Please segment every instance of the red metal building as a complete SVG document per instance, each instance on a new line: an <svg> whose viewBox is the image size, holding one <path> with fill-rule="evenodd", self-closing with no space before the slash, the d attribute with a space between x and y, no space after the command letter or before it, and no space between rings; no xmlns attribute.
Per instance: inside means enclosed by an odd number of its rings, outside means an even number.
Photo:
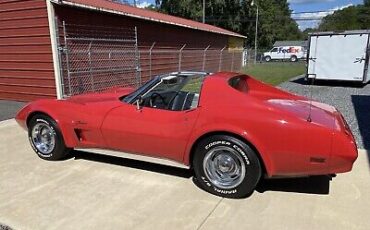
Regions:
<svg viewBox="0 0 370 230"><path fill-rule="evenodd" d="M225 47L229 48L242 47L245 37L236 33L217 27L160 13L102 0L1 0L0 5L0 99L6 99L24 101L28 101L40 98L61 98L61 83L60 62L58 54L58 30L63 21L70 24L87 24L96 26L123 27L137 27L138 46L147 47L156 42L156 46L162 46L180 48L184 43L189 48L196 48L203 49L209 45L213 48L220 48Z"/></svg>

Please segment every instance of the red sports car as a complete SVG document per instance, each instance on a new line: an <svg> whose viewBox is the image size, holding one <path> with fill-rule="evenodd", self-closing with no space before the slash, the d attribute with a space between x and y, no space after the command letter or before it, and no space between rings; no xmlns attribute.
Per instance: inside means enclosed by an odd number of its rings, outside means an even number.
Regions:
<svg viewBox="0 0 370 230"><path fill-rule="evenodd" d="M291 94L260 82L247 75L235 73L224 73L209 74L193 72L181 72L156 77L136 90L129 88L118 88L103 92L76 96L63 100L41 100L30 103L17 114L16 120L28 133L31 145L40 158L47 160L59 160L65 158L73 148L94 148L109 149L174 160L190 167L193 171L198 184L205 190L216 195L232 198L244 197L253 192L262 175L267 177L323 175L341 173L350 171L357 156L357 148L352 134L343 117L334 107Z"/></svg>

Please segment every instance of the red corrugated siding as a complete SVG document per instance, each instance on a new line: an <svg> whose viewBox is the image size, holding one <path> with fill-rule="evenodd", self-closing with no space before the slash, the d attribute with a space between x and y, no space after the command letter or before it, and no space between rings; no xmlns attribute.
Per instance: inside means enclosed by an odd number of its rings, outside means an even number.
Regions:
<svg viewBox="0 0 370 230"><path fill-rule="evenodd" d="M176 47L180 48L183 44L187 44L187 48L206 48L209 44L213 48L223 48L227 43L230 36L209 32L187 28L156 22L135 18L114 14L107 13L99 11L87 10L75 7L61 6L57 5L55 10L61 26L63 20L68 24L89 25L128 28L132 28L136 26L138 31L138 38L139 46L151 46L153 42L156 42L156 46Z"/></svg>
<svg viewBox="0 0 370 230"><path fill-rule="evenodd" d="M23 101L28 101L40 98L54 98L56 94L51 46L48 23L46 4L46 0L2 0L0 3L0 99L7 99Z"/></svg>
<svg viewBox="0 0 370 230"><path fill-rule="evenodd" d="M142 51L147 51L140 54L140 62L142 70L142 79L145 83L149 78L149 62L148 51L153 42L157 42L155 48L166 47L173 51L171 53L157 54L153 54L152 59L152 74L154 75L169 72L177 71L178 67L178 51L185 43L187 48L202 50L210 45L210 48L219 50L228 45L229 36L225 35L187 28L135 18L114 14L91 10L81 9L82 8L63 6L57 5L55 10L61 26L63 20L68 24L75 24L88 25L105 26L121 28L132 28L136 26L138 31L138 42ZM199 56L184 58L184 62L188 62L183 67L190 68L200 68L203 58L203 53L200 53ZM78 14L78 18L73 16ZM60 30L60 35L64 32ZM224 60L229 64L228 60Z"/></svg>
<svg viewBox="0 0 370 230"><path fill-rule="evenodd" d="M174 24L178 25L182 27L188 27L193 29L216 33L220 33L232 36L242 37L242 35L236 33L231 31L226 30L222 28L211 25L198 22L179 17L177 17L162 13L135 7L125 4L120 4L113 1L99 0L66 0L61 4L66 4L70 3L75 6L76 4L80 7L92 7L96 9L112 11L124 14L133 17L137 18L141 18L147 21L159 21L163 24Z"/></svg>

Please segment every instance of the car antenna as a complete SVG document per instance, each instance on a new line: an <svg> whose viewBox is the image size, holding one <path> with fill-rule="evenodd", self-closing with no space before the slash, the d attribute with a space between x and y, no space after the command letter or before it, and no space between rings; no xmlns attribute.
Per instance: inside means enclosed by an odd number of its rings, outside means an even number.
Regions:
<svg viewBox="0 0 370 230"><path fill-rule="evenodd" d="M306 78L310 81L309 90L310 94L309 99L310 102L309 107L309 112L307 120L308 122L312 122L312 118L311 117L312 113L312 109L313 95L313 86L315 78L315 76L314 74L312 78Z"/></svg>

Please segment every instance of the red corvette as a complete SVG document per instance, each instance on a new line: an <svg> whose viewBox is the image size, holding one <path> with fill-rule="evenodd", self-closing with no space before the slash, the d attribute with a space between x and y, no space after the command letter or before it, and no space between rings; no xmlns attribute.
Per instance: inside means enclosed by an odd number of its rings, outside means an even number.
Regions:
<svg viewBox="0 0 370 230"><path fill-rule="evenodd" d="M317 102L311 102L306 98L291 94L262 83L248 76L235 73L218 73L209 75L204 73L188 72L180 72L156 77L136 90L129 88L119 88L104 92L75 96L65 100L41 100L30 103L17 114L16 120L28 133L31 145L40 158L48 160L59 160L65 158L73 148L96 148L117 150L173 160L189 166L193 171L198 184L205 190L216 195L232 198L244 197L252 193L262 175L269 177L322 175L349 172L357 156L357 148L351 132L342 116L334 107Z"/></svg>

